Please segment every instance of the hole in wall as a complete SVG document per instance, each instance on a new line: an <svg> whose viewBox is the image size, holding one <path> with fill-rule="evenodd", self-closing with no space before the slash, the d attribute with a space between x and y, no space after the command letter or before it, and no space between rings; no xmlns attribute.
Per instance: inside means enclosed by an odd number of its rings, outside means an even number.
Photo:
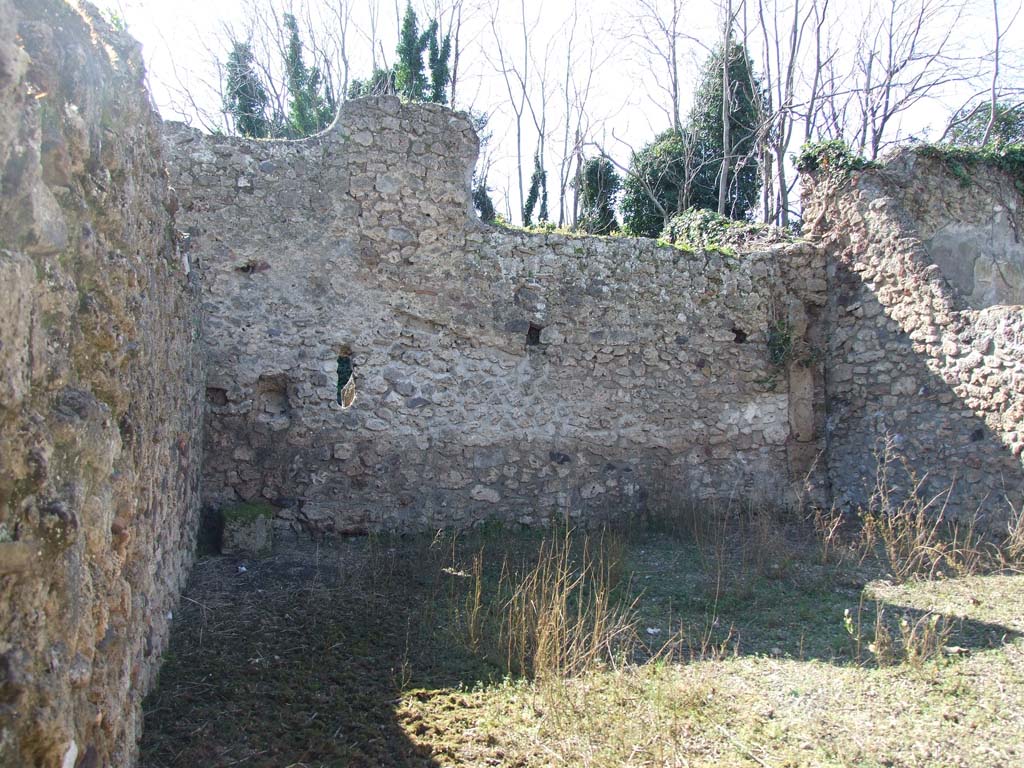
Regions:
<svg viewBox="0 0 1024 768"><path fill-rule="evenodd" d="M337 361L337 401L344 410L351 407L355 400L356 394L353 363L349 354L339 354Z"/></svg>
<svg viewBox="0 0 1024 768"><path fill-rule="evenodd" d="M137 432L135 421L130 408L118 419L118 427L123 447L128 447L134 444Z"/></svg>
<svg viewBox="0 0 1024 768"><path fill-rule="evenodd" d="M208 403L215 406L226 406L228 402L226 390L218 387L206 387L206 398Z"/></svg>
<svg viewBox="0 0 1024 768"><path fill-rule="evenodd" d="M528 327L526 341L526 346L539 346L541 342L540 338L543 327L531 322Z"/></svg>
<svg viewBox="0 0 1024 768"><path fill-rule="evenodd" d="M269 263L263 260L251 258L246 261L236 266L235 270L243 274L250 275L264 272L270 269Z"/></svg>
<svg viewBox="0 0 1024 768"><path fill-rule="evenodd" d="M260 376L257 382L257 411L266 413L272 416L287 415L291 409L287 389L287 377L283 374L265 374Z"/></svg>
<svg viewBox="0 0 1024 768"><path fill-rule="evenodd" d="M748 337L748 333L741 329L736 326L732 326L731 330L734 335L734 342L739 344L747 342Z"/></svg>

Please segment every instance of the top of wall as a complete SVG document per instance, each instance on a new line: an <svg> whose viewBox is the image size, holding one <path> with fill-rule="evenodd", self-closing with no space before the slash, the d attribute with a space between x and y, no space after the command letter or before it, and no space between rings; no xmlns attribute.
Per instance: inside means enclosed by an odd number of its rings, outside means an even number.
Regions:
<svg viewBox="0 0 1024 768"><path fill-rule="evenodd" d="M1024 181L980 156L973 158L969 151L960 152L928 147L907 147L896 151L879 167L852 173L853 194L888 200L899 209L907 229L915 234L955 294L955 303L959 309L981 309L1003 305L1024 305ZM829 192L811 180L805 186L805 217L813 223Z"/></svg>
<svg viewBox="0 0 1024 768"><path fill-rule="evenodd" d="M178 123L165 123L165 139L173 148L172 155L192 161L203 175L199 181L224 181L221 175L230 170L229 182L239 195L252 195L252 202L296 209L297 213L359 217L361 223L368 223L370 214L380 214L381 231L373 233L403 249L412 233L441 224L464 228L468 220L475 220L469 186L479 150L478 140L467 115L430 103L409 104L392 95L344 101L332 125L314 136L296 140L257 140L238 137L212 137ZM289 167L298 161L320 164L332 185L307 188L288 185ZM429 194L429 206L398 205L399 201L421 199ZM277 196L273 201L263 194L272 189ZM186 209L190 199L181 200Z"/></svg>

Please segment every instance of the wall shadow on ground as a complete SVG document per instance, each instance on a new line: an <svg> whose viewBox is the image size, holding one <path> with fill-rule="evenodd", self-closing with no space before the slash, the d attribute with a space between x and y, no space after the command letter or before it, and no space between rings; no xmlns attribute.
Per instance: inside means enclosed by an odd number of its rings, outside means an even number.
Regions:
<svg viewBox="0 0 1024 768"><path fill-rule="evenodd" d="M178 615L158 689L145 702L145 725L140 764L143 768L244 765L277 767L285 765L420 768L438 765L427 748L414 743L399 724L396 706L404 689L468 686L493 675L494 671L438 632L437 609L447 576L431 563L404 557L395 549L374 550L374 539L341 540L322 548L309 544L280 546L272 557L255 561L216 556L198 561Z"/></svg>
<svg viewBox="0 0 1024 768"><path fill-rule="evenodd" d="M471 557L486 546L485 568L501 568L503 554L529 557L543 539L534 533L515 534L505 529L461 542L457 553L452 539L366 537L334 540L325 545L286 540L270 558L253 562L220 556L200 559L178 614L159 687L146 701L141 766L149 768L202 765L396 766L400 768L428 768L450 762L455 754L434 755L426 742L447 741L435 731L452 725L419 720L402 710L402 696L421 689L423 697L499 680L504 672L468 650L464 635L453 629L452 606L465 606ZM656 543L634 539L623 553L659 550L655 559L668 566L649 580L650 562L636 561L624 570L625 593L640 591L640 627L658 625L648 608L676 599L674 619L698 630L690 635L695 647L679 647L678 660L688 661L699 651L700 627L714 621L714 641L743 656L773 656L845 666L875 663L866 645L873 641L876 610L883 610L892 637L899 638L899 621L927 622L932 615L918 607L862 598L865 575L862 567L818 565L808 556L776 574L713 586L714 575L686 543L661 537ZM1003 624L948 616L951 630L943 642L965 654L980 653L1018 641L1021 633ZM861 652L842 621L848 607L861 639Z"/></svg>
<svg viewBox="0 0 1024 768"><path fill-rule="evenodd" d="M857 567L847 570L801 565L800 574L776 578L757 577L739 586L725 582L716 598L711 596L716 586L708 585L704 601L680 599L673 627L686 627L687 639L678 650L679 659L698 658L703 654L790 658L800 661L815 661L839 667L869 665L880 661L867 646L876 641L876 618L880 613L885 632L893 643L896 662L906 657L900 623L905 620L919 643L933 620L942 634L937 646L930 647L937 655L944 655L943 646L960 650L953 653L971 654L987 652L1011 644L1023 636L1017 629L998 622L985 621L950 612L929 611L920 606L894 602L866 587L861 579L848 577Z"/></svg>

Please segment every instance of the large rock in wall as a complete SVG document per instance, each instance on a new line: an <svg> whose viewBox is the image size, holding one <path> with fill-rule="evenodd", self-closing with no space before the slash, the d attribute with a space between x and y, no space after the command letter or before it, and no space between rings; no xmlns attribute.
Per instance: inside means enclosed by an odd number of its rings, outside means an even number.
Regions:
<svg viewBox="0 0 1024 768"><path fill-rule="evenodd" d="M132 764L141 723L140 700L153 680L176 601L192 555L197 514L202 385L198 348L197 300L174 242L167 183L160 155L159 125L146 96L137 43L109 29L90 7L77 11L56 0L0 0L0 417L0 763L5 766L122 766Z"/></svg>
<svg viewBox="0 0 1024 768"><path fill-rule="evenodd" d="M829 300L826 314L828 427L826 432L828 473L836 501L846 508L864 505L877 485L878 470L888 457L888 483L908 489L918 481L922 498L937 499L932 509L962 516L979 511L992 527L1001 527L1011 506L1019 508L1024 492L1021 458L1024 447L1024 308L1020 307L1024 254L1021 242L1022 198L1013 178L983 164L970 168L969 178L944 162L908 149L879 169L855 173L849 182L836 184L825 179L805 178L805 220L811 221L829 255Z"/></svg>
<svg viewBox="0 0 1024 768"><path fill-rule="evenodd" d="M643 510L661 495L731 498L753 497L770 504L788 503L818 451L821 404L820 356L799 354L824 301L824 262L822 252L803 242L742 254L690 253L646 240L585 238L517 233L481 226L472 214L468 185L478 146L468 120L436 105L403 105L393 96L346 103L334 126L317 137L295 142L209 137L179 125L165 128L166 149L180 201L179 226L188 230L190 255L202 275L208 379L204 498L213 507L260 498L278 505L280 520L317 531L357 531L468 524L487 517L541 524L549 519Z"/></svg>

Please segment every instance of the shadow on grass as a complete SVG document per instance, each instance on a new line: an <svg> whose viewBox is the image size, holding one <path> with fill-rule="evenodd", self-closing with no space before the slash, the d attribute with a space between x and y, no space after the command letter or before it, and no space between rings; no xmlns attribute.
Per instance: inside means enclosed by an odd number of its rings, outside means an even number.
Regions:
<svg viewBox="0 0 1024 768"><path fill-rule="evenodd" d="M694 656L706 651L741 655L786 657L842 665L872 663L873 657L867 646L874 639L876 616L880 610L890 635L900 639L900 622L904 619L912 629L935 616L950 629L942 644L960 653L970 653L1003 647L1021 636L1014 628L965 616L976 612L969 604L957 615L937 614L912 604L897 604L873 597L870 581L881 574L863 566L820 565L811 559L798 557L779 573L765 575L752 566L732 563L720 571L701 559L694 546L664 540L637 545L632 566L639 576L641 621L658 637L669 638L681 631L684 637L680 657ZM936 591L956 580L950 579L930 583Z"/></svg>
<svg viewBox="0 0 1024 768"><path fill-rule="evenodd" d="M403 696L433 697L441 690L461 690L500 679L506 668L469 651L453 617L453 606L462 606L473 581L466 575L474 553L485 552L484 590L494 587L508 557L524 563L537 556L541 535L501 532L437 544L427 539L360 539L337 542L328 547L288 545L263 561L242 561L215 556L198 561L175 625L158 689L146 700L142 768L213 766L387 766L421 768L458 762L454 754L436 753L426 744L452 744L431 731L473 728L460 720L458 696L450 696L450 718L443 724L424 722L402 708ZM898 638L901 618L914 625L931 615L915 605L902 606L863 597L871 574L857 567L839 568L798 557L760 569L740 565L720 572L692 546L662 536L623 544L619 600L629 602L637 594L638 629L650 656L682 627L686 632L674 649L682 660L712 653L785 657L844 665L871 664L876 612L881 607L891 635ZM951 629L941 644L972 654L1011 643L1020 634L998 623L949 617Z"/></svg>
<svg viewBox="0 0 1024 768"><path fill-rule="evenodd" d="M437 765L429 750L414 743L397 721L396 707L404 690L455 688L491 678L495 672L444 636L444 616L437 615L439 590L445 589L443 572L396 549L370 553L365 540L342 543L334 548L296 547L259 562L212 556L197 563L175 624L158 688L146 699L141 761L143 768L214 766L394 766L398 768L426 768Z"/></svg>

